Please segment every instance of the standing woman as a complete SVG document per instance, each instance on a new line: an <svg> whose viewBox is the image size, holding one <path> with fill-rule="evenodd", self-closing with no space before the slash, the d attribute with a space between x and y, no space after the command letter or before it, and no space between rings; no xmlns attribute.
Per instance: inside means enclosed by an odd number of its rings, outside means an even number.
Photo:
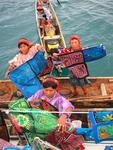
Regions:
<svg viewBox="0 0 113 150"><path fill-rule="evenodd" d="M45 51L43 50L45 50L44 47L39 44L31 44L26 38L23 38L19 39L19 40L17 44L18 48L19 48L19 52L18 53L14 58L9 61L9 66L6 72L5 77L8 78L8 73L14 69L18 67L32 58L38 51L39 50Z"/></svg>

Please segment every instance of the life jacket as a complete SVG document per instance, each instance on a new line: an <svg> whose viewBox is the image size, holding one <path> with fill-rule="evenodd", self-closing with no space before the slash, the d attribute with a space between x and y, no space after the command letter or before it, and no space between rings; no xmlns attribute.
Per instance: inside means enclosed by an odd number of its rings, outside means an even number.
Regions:
<svg viewBox="0 0 113 150"><path fill-rule="evenodd" d="M49 53L51 49L58 48L59 46L59 45L58 41L50 41L50 43L49 41L47 45L48 49L48 51Z"/></svg>
<svg viewBox="0 0 113 150"><path fill-rule="evenodd" d="M48 36L54 36L55 35L55 31L54 30L50 30L52 31L46 32L47 37Z"/></svg>

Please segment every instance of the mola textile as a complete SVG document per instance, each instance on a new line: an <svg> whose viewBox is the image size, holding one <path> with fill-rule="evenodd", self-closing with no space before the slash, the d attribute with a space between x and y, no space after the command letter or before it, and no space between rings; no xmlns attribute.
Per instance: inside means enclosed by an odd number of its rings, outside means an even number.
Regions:
<svg viewBox="0 0 113 150"><path fill-rule="evenodd" d="M102 141L109 140L113 140L113 111L105 111L107 112L101 111L103 112L89 112L89 118L91 122L93 131L94 139L96 143L98 143Z"/></svg>
<svg viewBox="0 0 113 150"><path fill-rule="evenodd" d="M87 67L85 63L83 52L81 49L80 51L76 51L63 54L61 54L60 53L59 58L67 68L71 71L72 71L73 74L76 78L81 79L87 77L89 75L88 72Z"/></svg>
<svg viewBox="0 0 113 150"><path fill-rule="evenodd" d="M29 144L32 145L32 143L35 137L41 137L39 138L44 139L47 135L55 130L57 126L57 122L58 118L54 115L47 111L33 108L30 108L28 104L27 103L24 98L23 99L19 99L15 101L10 103L9 105L10 115L11 120L15 120L15 124L13 121L13 125L16 126L20 127L22 131L22 133L24 133Z"/></svg>
<svg viewBox="0 0 113 150"><path fill-rule="evenodd" d="M83 50L83 54L84 56L85 62L88 62L96 60L106 56L106 49L104 45L101 44L96 46L90 47L89 47Z"/></svg>
<svg viewBox="0 0 113 150"><path fill-rule="evenodd" d="M34 57L25 63L20 66L9 73L9 77L16 86L22 93L26 99L32 96L34 93L42 88L41 84L38 78L37 77L43 70L45 68L46 64L46 59L44 57L44 52L40 51L38 51Z"/></svg>

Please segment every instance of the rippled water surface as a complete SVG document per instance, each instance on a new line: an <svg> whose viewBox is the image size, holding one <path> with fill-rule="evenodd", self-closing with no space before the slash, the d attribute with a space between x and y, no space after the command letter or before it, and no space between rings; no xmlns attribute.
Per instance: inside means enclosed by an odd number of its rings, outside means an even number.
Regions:
<svg viewBox="0 0 113 150"><path fill-rule="evenodd" d="M113 76L113 0L78 0L58 0L61 2L61 6L57 4L57 0L53 0L53 4L56 12L62 27L62 30L67 44L68 46L68 37L72 34L78 34L81 38L81 45L84 46L91 46L96 45L101 43L105 45L107 50L107 56L101 59L86 64L88 64L89 72L91 76ZM37 33L35 18L35 11L34 6L35 2L30 0L16 0L18 1L12 0L0 0L0 79L4 79L4 74L8 65L8 60L15 56L15 55L18 51L17 46L16 44L19 38L24 37L28 38L31 42L35 42L39 41L39 39Z"/></svg>

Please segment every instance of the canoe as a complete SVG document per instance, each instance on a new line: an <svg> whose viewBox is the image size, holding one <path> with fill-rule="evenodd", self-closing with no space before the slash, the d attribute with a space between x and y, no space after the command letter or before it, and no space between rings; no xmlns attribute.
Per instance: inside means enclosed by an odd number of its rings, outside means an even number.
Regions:
<svg viewBox="0 0 113 150"><path fill-rule="evenodd" d="M85 96L81 91L80 94L76 95L76 94L74 91L74 87L70 84L68 76L67 78L59 77L61 78L57 78L60 84L60 93L64 96L75 105L76 109L78 108L79 109L82 111L82 109L90 110L92 108L113 108L113 77L91 77L87 78L91 81L91 83L88 87L87 85L87 92ZM17 96L19 95L20 97L20 92L18 95L18 91L14 84L9 80L1 80L0 83L0 107L3 108L7 107L7 106L9 102L14 100L19 97ZM15 93L17 94L14 94Z"/></svg>
<svg viewBox="0 0 113 150"><path fill-rule="evenodd" d="M47 46L48 44L49 43L54 40L56 40L59 44L60 47L65 48L66 46L66 45L63 35L61 27L58 19L54 9L50 1L49 2L48 7L47 7L51 14L52 14L52 19L53 17L52 21L54 24L54 28L57 30L55 30L56 32L54 36L45 36L47 35L42 36L42 30L43 26L41 26L39 27L38 23L39 19L38 17L37 6L38 0L37 0L35 4L35 10L36 20L38 35L39 33L40 42L45 48L46 46L46 50L48 50Z"/></svg>
<svg viewBox="0 0 113 150"><path fill-rule="evenodd" d="M89 79L91 82L91 84L87 87L87 91L86 95L76 95L76 93L74 91L74 87L70 84L68 76L67 78L63 78L59 77L61 78L56 78L59 80L60 84L60 93L64 96L75 105L76 109L75 111L80 111L80 113L83 111L97 111L106 110L112 110L113 104L113 77L89 77ZM21 95L15 86L10 80L4 80L0 81L0 108L7 108L9 103L17 98L21 96ZM104 149L106 145L113 145L113 143L112 141L108 142L104 142L101 144L96 144L92 141L88 142L85 142L84 145L86 149L87 150L96 148L98 150ZM45 38L40 38L42 44L46 45L46 42L57 37L43 37ZM60 35L60 40L59 40L62 47L65 47L65 43L62 37L61 30L60 28L59 31L58 35ZM14 144L16 140L15 139L11 141ZM40 30L39 30L40 36L41 34ZM51 5L50 3L50 5L49 8ZM80 118L79 116L78 118ZM86 121L85 119L84 121ZM52 12L52 9L51 10ZM37 18L36 19L37 21Z"/></svg>

